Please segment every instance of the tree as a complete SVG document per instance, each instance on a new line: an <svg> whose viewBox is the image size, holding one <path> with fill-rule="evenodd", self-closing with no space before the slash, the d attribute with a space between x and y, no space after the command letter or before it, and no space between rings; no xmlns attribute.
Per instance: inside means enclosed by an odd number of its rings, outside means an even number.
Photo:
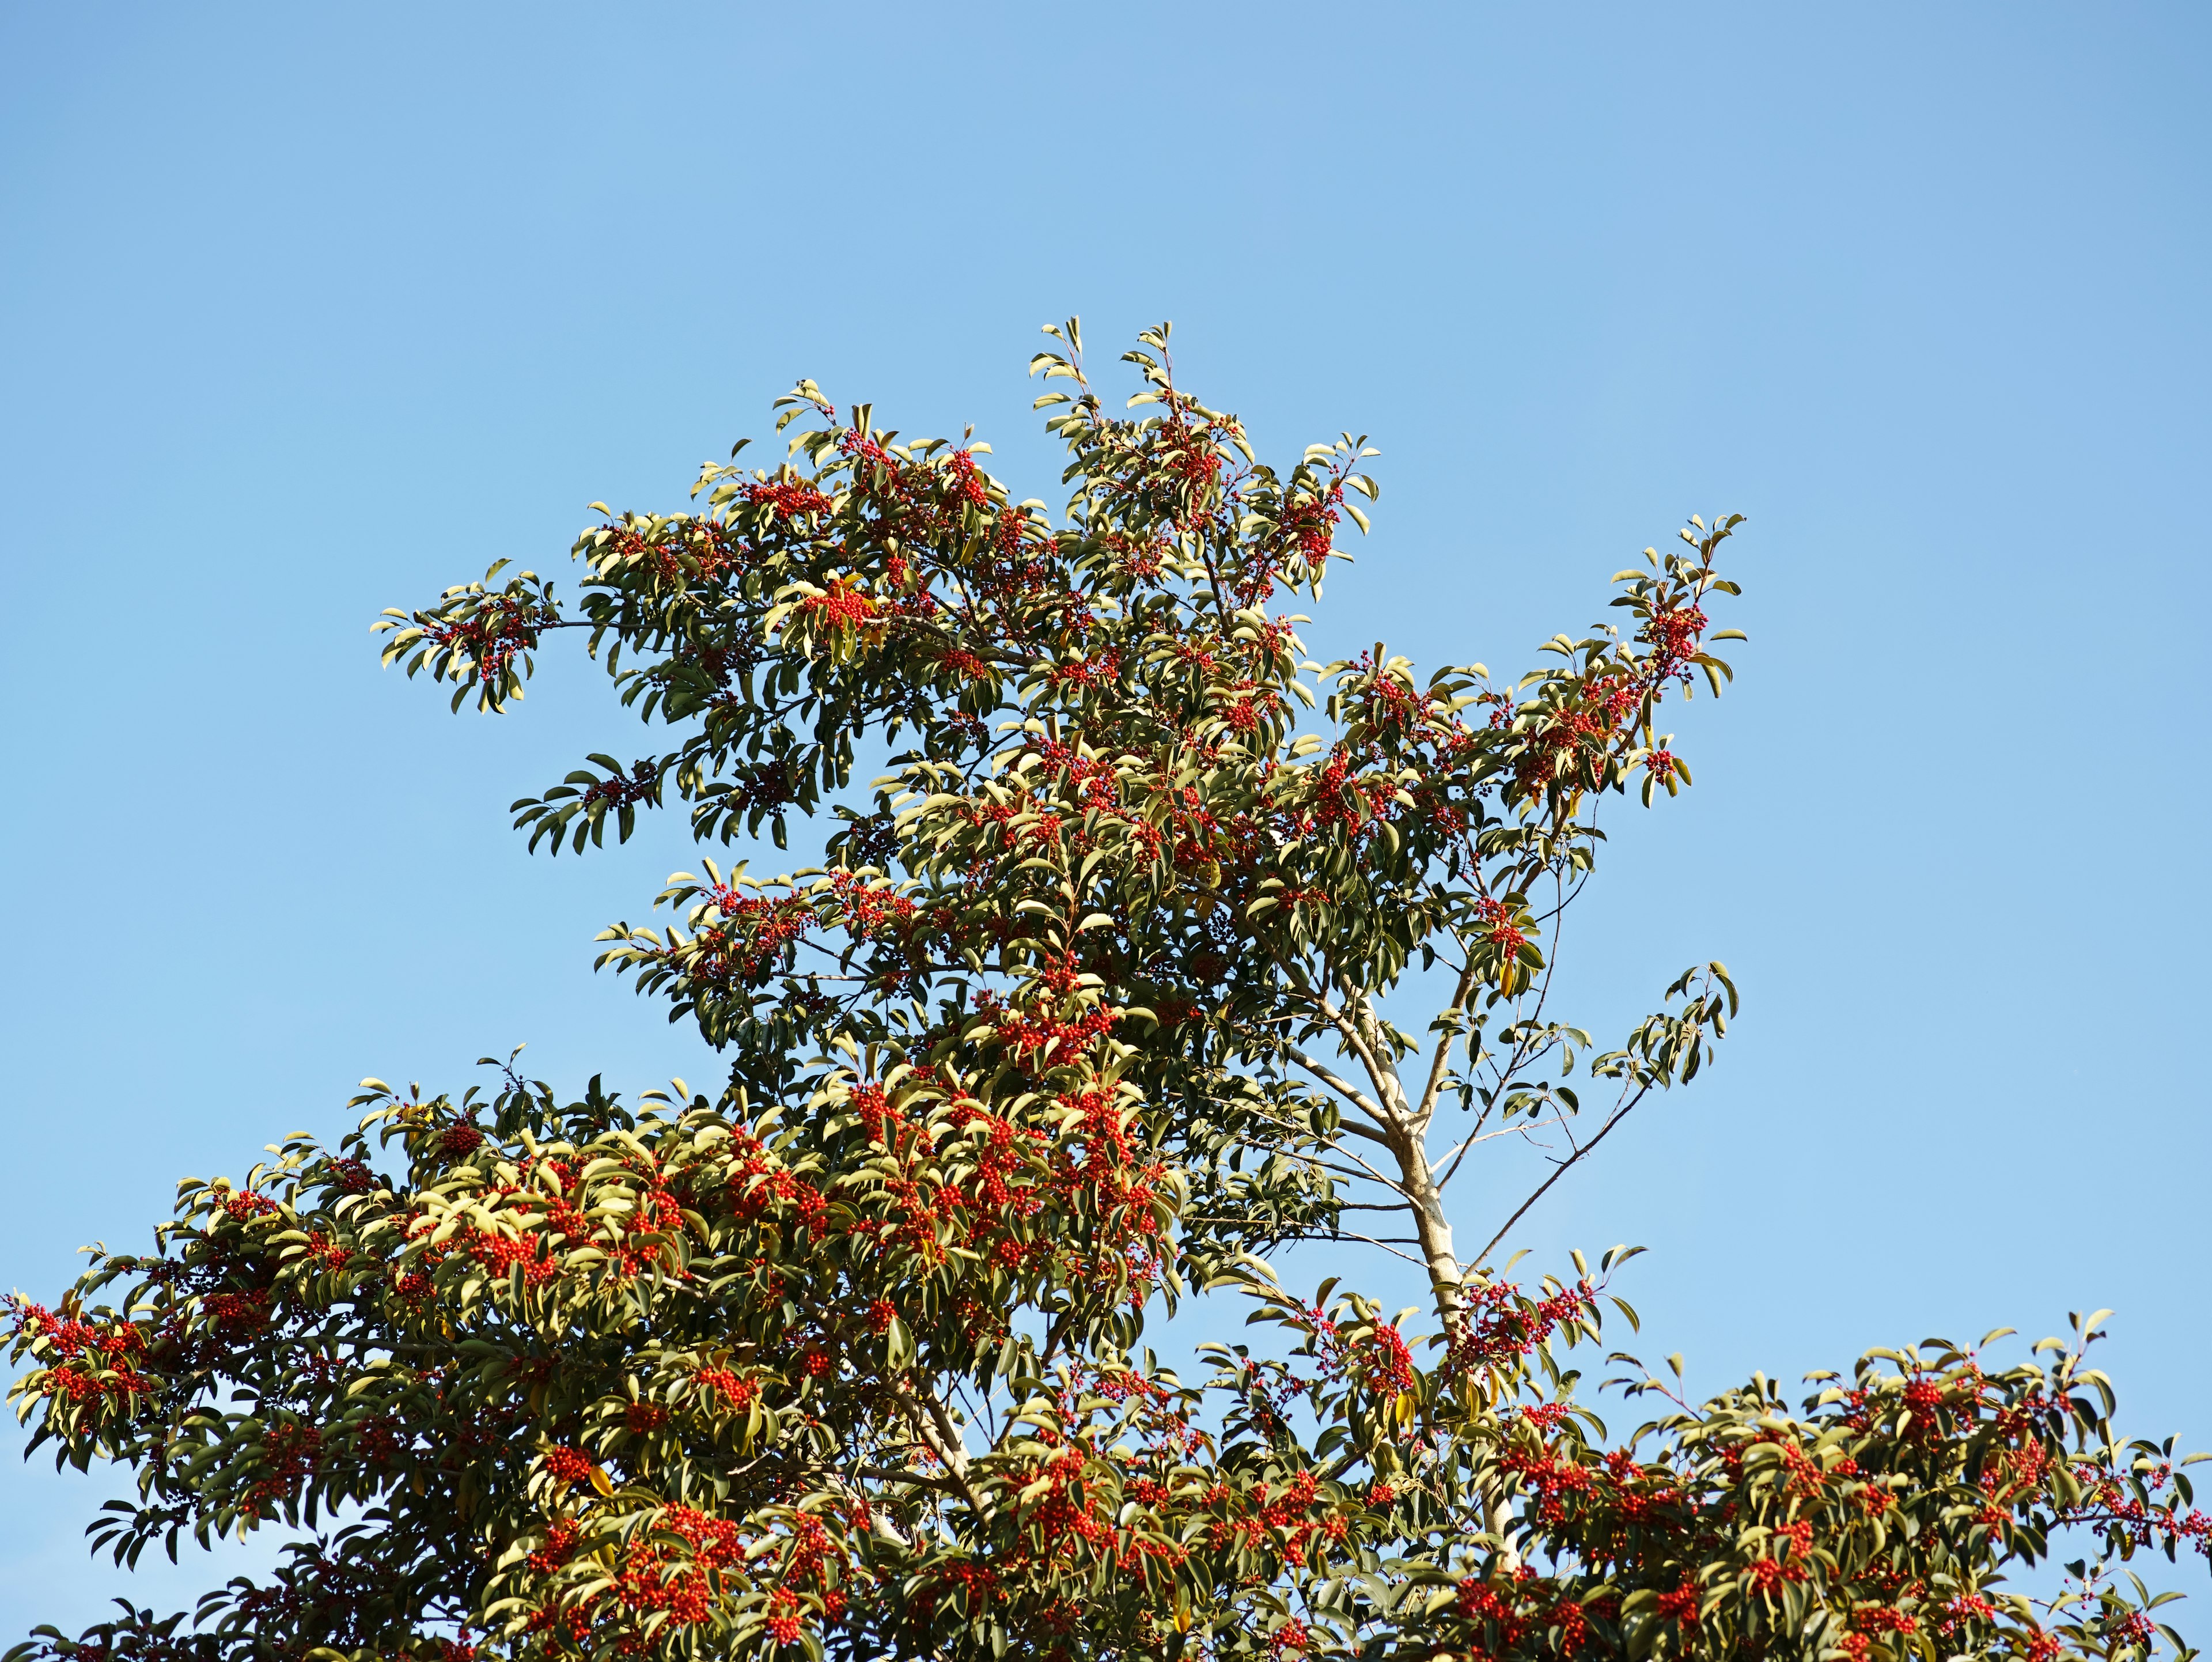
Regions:
<svg viewBox="0 0 2212 1662"><path fill-rule="evenodd" d="M1601 801L1690 783L1657 718L1667 698L1728 681L1709 617L1734 516L1615 578L1620 626L1547 642L1550 667L1504 685L1474 665L1420 677L1385 649L1322 667L1271 603L1319 599L1337 525L1377 491L1350 435L1278 471L1174 380L1165 325L1139 337L1140 416L1109 417L1086 377L1073 321L1036 360L1072 494L1058 526L981 468L981 444L902 441L804 382L778 402L782 463L707 466L686 513L603 514L576 542L581 594L501 566L421 612L386 613L385 657L493 713L519 697L542 642L580 630L628 707L674 746L625 768L607 754L514 811L533 848L579 852L677 805L705 843L823 822L823 864L773 880L706 861L659 896L668 922L606 930L603 959L730 1056L726 1086L566 1102L514 1070L456 1098L365 1083L361 1129L334 1149L295 1138L240 1182L187 1183L152 1255L104 1257L54 1309L15 1303L16 1402L62 1463L121 1462L137 1481L94 1531L123 1565L155 1544L279 1526L295 1537L278 1572L212 1595L192 1627L137 1610L73 1640L46 1629L16 1655L230 1658L325 1655L1511 1658L2187 1654L2121 1566L2139 1551L2204 1551L2211 1529L2171 1447L2115 1439L2110 1386L2084 1360L2097 1319L2002 1370L1965 1345L1873 1353L1796 1409L1765 1377L1703 1403L1617 1352L1615 1387L1656 1414L1616 1441L1581 1391L1577 1355L1633 1313L1607 1286L1626 1251L1522 1287L1491 1261L1517 1211L1469 1252L1453 1231L1447 1188L1489 1140L1533 1127L1554 1141L1556 1181L1647 1099L1694 1079L1737 1006L1721 965L1691 968L1615 1049L1558 1018L1546 947L1593 869ZM1280 1248L1322 1241L1404 1251L1426 1274L1431 1306L1396 1318L1334 1280L1301 1298L1269 1267ZM1273 1343L1212 1347L1191 1383L1143 1348L1147 1324L1196 1296L1242 1302ZM2088 1549L2070 1585L2039 1602L2000 1583L2074 1531ZM1425 1030L1393 1021L1416 966L1449 990Z"/></svg>

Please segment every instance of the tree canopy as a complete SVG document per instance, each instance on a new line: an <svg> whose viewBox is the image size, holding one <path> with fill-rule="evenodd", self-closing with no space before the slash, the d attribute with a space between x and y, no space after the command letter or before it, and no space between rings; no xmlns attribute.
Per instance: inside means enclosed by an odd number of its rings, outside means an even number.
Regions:
<svg viewBox="0 0 2212 1662"><path fill-rule="evenodd" d="M1712 618L1737 516L1701 520L1614 578L1615 625L1544 643L1544 666L1512 681L1389 654L1310 662L1291 606L1318 603L1343 521L1366 529L1373 450L1349 434L1279 467L1176 380L1165 325L1139 338L1133 413L1109 413L1068 322L1031 366L1066 460L1064 508L1012 498L973 441L907 440L804 381L777 402L780 460L707 466L682 512L599 514L575 542L576 593L507 565L382 623L384 659L493 714L522 697L536 653L574 631L663 749L626 765L607 752L513 810L532 849L579 853L679 810L699 843L752 854L811 819L823 863L771 878L731 855L670 880L653 923L607 928L601 959L729 1058L726 1082L567 1101L514 1066L457 1096L365 1081L351 1136L289 1139L239 1181L186 1182L151 1254L103 1256L53 1307L14 1300L18 1409L63 1464L116 1463L136 1480L94 1531L122 1566L189 1539L282 1530L281 1568L213 1593L191 1620L138 1609L74 1638L46 1629L14 1654L77 1658L2128 1658L2185 1649L2128 1561L2205 1552L2212 1531L2172 1445L2118 1439L2111 1385L2086 1359L2100 1317L2000 1367L1981 1342L1875 1351L1792 1397L1763 1374L1709 1402L1607 1344L1636 1318L1612 1283L1628 1249L1520 1282L1493 1256L1519 1217L1642 1103L1698 1076L1738 1006L1720 963L1691 966L1609 1047L1559 1009L1553 943L1601 854L1600 805L1690 785L1661 709L1730 679ZM1553 1164L1526 1205L1456 1235L1449 1185L1511 1137L1540 1139ZM1252 1338L1204 1347L1186 1378L1146 1346L1162 1318L1203 1298L1249 1316ZM1393 1316L1346 1280L1384 1251L1419 1265L1428 1303ZM1294 1291L1276 1265L1318 1244L1346 1274ZM2074 1542L2082 1555L2062 1589L2008 1582ZM1610 1430L1591 1365L1638 1426ZM1433 987L1442 1005L1424 1026L1395 1014Z"/></svg>

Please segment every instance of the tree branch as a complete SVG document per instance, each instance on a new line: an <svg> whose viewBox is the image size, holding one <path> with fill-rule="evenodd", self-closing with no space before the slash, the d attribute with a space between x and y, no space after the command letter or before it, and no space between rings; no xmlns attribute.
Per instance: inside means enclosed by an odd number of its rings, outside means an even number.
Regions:
<svg viewBox="0 0 2212 1662"><path fill-rule="evenodd" d="M1414 1113L1416 1123L1425 1130L1434 1111L1434 1105L1448 1073L1451 1050L1459 1034L1449 1031L1441 1035L1429 1076ZM1444 1014L1456 1015L1462 1014L1475 983L1475 971L1471 963L1462 973L1451 1001Z"/></svg>
<svg viewBox="0 0 2212 1662"><path fill-rule="evenodd" d="M1309 995L1310 1000L1359 1060L1386 1111L1380 1117L1383 1123L1394 1130L1402 1130L1399 1111L1403 1100L1403 1093L1394 1069L1386 1068L1361 1032L1355 1019L1340 1009L1324 995Z"/></svg>
<svg viewBox="0 0 2212 1662"><path fill-rule="evenodd" d="M1285 1041L1282 1045L1283 1052L1293 1063L1315 1076L1382 1126L1392 1123L1384 1111L1373 1099L1299 1047ZM1389 1139L1378 1132L1362 1126L1340 1123L1343 1129L1389 1147Z"/></svg>
<svg viewBox="0 0 2212 1662"><path fill-rule="evenodd" d="M1564 1160L1557 1162L1555 1171L1522 1202L1474 1258L1468 1268L1478 1268L1514 1226L1564 1174L1593 1151L1609 1132L1638 1105L1652 1087L1648 1081L1626 1102L1619 1105L1597 1134Z"/></svg>

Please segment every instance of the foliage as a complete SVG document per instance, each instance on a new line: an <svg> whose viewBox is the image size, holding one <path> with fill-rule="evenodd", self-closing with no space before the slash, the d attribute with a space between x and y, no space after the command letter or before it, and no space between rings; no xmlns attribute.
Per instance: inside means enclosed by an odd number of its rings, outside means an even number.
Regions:
<svg viewBox="0 0 2212 1662"><path fill-rule="evenodd" d="M1106 414L1069 323L1037 361L1072 494L1058 526L981 468L981 444L902 441L804 383L779 402L783 464L705 468L686 514L604 515L577 540L580 596L505 568L383 624L386 657L495 713L518 697L546 636L581 629L621 699L672 746L625 767L608 754L514 809L533 848L577 852L679 805L700 841L733 843L825 820L825 863L770 880L707 861L660 896L667 922L607 930L603 959L731 1056L726 1087L567 1102L513 1071L457 1099L366 1083L362 1129L335 1148L295 1138L240 1182L188 1182L152 1256L104 1257L54 1309L15 1302L19 1408L64 1463L120 1462L137 1480L96 1531L122 1565L154 1545L280 1526L295 1538L280 1573L213 1594L191 1625L138 1610L73 1640L47 1629L25 1649L47 1657L1060 1656L1063 1658L2132 1655L2181 1646L2120 1564L2142 1550L2204 1550L2209 1525L2170 1447L2116 1441L2089 1322L2004 1371L1950 1343L1873 1354L1793 1409L1769 1380L1694 1403L1631 1361L1614 1385L1657 1415L1616 1440L1578 1389L1626 1251L1528 1288L1502 1273L1456 1244L1444 1196L1472 1152L1508 1135L1544 1140L1558 1180L1647 1098L1695 1077L1737 1004L1723 968L1697 966L1613 1050L1555 1015L1547 950L1600 850L1599 803L1688 785L1659 708L1729 678L1707 617L1732 516L1616 578L1620 625L1549 642L1550 667L1501 686L1479 665L1418 675L1386 649L1319 666L1273 602L1319 599L1337 525L1378 493L1351 435L1279 472L1174 381L1165 326L1139 338L1138 416ZM1405 1250L1431 1288L1425 1333L1335 1283L1293 1297L1267 1260L1299 1242ZM1143 1348L1147 1324L1197 1295L1243 1302L1271 1345L1212 1347L1188 1384ZM2039 1603L2002 1585L2072 1528L2092 1549L2063 1593ZM1449 996L1425 1031L1385 1014L1438 978ZM866 746L889 747L886 775L855 784Z"/></svg>

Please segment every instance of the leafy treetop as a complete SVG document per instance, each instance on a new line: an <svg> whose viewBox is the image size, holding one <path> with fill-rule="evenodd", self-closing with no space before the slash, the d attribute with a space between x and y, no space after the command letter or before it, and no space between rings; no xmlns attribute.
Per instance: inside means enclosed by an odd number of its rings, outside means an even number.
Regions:
<svg viewBox="0 0 2212 1662"><path fill-rule="evenodd" d="M1871 1354L1796 1409L1767 1379L1698 1403L1627 1357L1614 1385L1657 1414L1618 1440L1582 1394L1575 1353L1633 1312L1607 1288L1627 1250L1528 1288L1491 1263L1517 1217L1643 1102L1697 1075L1737 1005L1721 965L1695 966L1611 1050L1558 1016L1547 950L1595 864L1601 802L1687 786L1660 707L1729 679L1708 616L1733 515L1616 577L1618 624L1547 643L1548 667L1502 685L1477 664L1430 675L1385 650L1314 664L1283 606L1319 600L1337 527L1378 492L1350 435L1279 471L1175 380L1165 325L1139 338L1137 416L1106 412L1070 321L1036 360L1071 493L1059 522L983 471L984 445L902 439L804 382L779 402L781 464L705 467L686 513L602 514L576 542L580 595L502 565L422 611L386 614L385 656L494 712L517 697L547 636L580 629L619 695L670 746L625 766L606 753L514 810L532 847L579 852L677 805L702 843L785 842L793 817L825 821L824 862L769 880L711 862L671 880L662 924L608 929L603 959L730 1056L726 1086L566 1102L514 1071L457 1098L366 1083L362 1129L334 1149L295 1136L240 1182L187 1182L151 1256L103 1257L55 1308L14 1303L18 1406L63 1463L121 1462L137 1481L95 1530L117 1558L275 1525L295 1537L276 1574L212 1594L191 1624L136 1609L73 1640L47 1629L16 1653L76 1658L548 1657L1821 1658L2188 1654L2120 1562L2212 1536L2171 1446L2117 1440L2109 1385L2083 1358L2099 1318L2006 1370L1946 1341ZM1420 1325L1329 1281L1310 1300L1286 1291L1268 1260L1293 1244L1369 1245L1418 1263L1431 1291ZM1546 1182L1472 1251L1455 1238L1446 1192L1474 1154L1514 1136L1552 1151ZM1274 1344L1212 1346L1188 1384L1143 1348L1147 1324L1198 1294L1243 1301ZM2071 1528L2092 1549L2040 1602L2002 1584ZM1440 982L1443 1008L1413 1031L1385 1012Z"/></svg>

